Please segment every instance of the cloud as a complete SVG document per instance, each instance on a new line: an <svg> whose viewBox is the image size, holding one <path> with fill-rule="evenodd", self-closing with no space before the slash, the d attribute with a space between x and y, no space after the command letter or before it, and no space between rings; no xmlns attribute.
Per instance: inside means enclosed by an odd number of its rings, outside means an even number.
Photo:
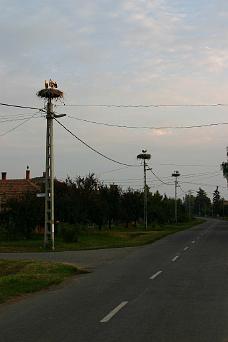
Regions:
<svg viewBox="0 0 228 342"><path fill-rule="evenodd" d="M214 72L218 73L223 72L228 69L228 50L227 48L221 49L207 48L206 51L205 55L206 55L201 61L201 65L207 68L210 72Z"/></svg>
<svg viewBox="0 0 228 342"><path fill-rule="evenodd" d="M47 77L54 77L65 92L65 103L114 103L118 104L181 103L198 103L225 102L228 90L227 82L228 30L227 17L221 14L227 12L227 5L225 1L216 2L173 0L120 0L112 1L102 0L86 1L82 0L54 1L25 0L22 4L15 0L0 0L2 10L0 14L0 41L1 45L0 68L1 81L0 88L2 101L43 106L43 102L34 95ZM226 144L226 128L185 131L163 130L151 131L110 129L79 124L75 121L66 118L69 127L94 147L119 160L133 161L138 151L145 147L162 161L174 159L179 162L185 158L193 163L195 159L207 159L214 164ZM138 125L165 126L220 121L226 121L226 111L221 108L193 109L180 108L118 109L61 107L60 111L97 121ZM5 149L5 158L17 176L17 167L13 167L14 155L18 164L28 165L30 158L38 170L44 153L45 133L45 124L38 124L35 120L2 139ZM85 175L89 169L102 169L106 162L86 150L63 131L55 127L55 142L58 147L56 169L57 175L74 174L75 170ZM17 147L21 151L20 160L17 156ZM26 147L31 139L30 148ZM108 161L106 168L111 167ZM7 112L2 109L0 114Z"/></svg>

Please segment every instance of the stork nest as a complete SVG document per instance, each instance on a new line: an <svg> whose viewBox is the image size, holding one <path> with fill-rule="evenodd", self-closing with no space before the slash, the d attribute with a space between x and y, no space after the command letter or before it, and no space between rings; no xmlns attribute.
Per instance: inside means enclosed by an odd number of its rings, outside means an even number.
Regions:
<svg viewBox="0 0 228 342"><path fill-rule="evenodd" d="M51 97L51 99L55 98L55 99L59 98L63 98L63 92L55 88L50 88L46 89L46 88L44 89L40 89L42 90L38 91L37 96L40 97L50 99Z"/></svg>
<svg viewBox="0 0 228 342"><path fill-rule="evenodd" d="M147 160L151 159L151 154L148 154L145 153L137 155L137 159L143 159Z"/></svg>
<svg viewBox="0 0 228 342"><path fill-rule="evenodd" d="M223 162L221 165L221 169L223 172L223 174L224 178L228 179L228 162Z"/></svg>

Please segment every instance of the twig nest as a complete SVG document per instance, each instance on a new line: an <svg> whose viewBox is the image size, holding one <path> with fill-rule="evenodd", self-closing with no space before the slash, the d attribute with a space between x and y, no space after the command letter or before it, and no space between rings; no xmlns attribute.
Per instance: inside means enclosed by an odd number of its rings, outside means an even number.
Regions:
<svg viewBox="0 0 228 342"><path fill-rule="evenodd" d="M221 168L223 172L223 176L227 179L228 179L228 162L224 162L221 164Z"/></svg>
<svg viewBox="0 0 228 342"><path fill-rule="evenodd" d="M137 154L137 159L142 159L149 160L151 158L151 154L143 153L138 155Z"/></svg>
<svg viewBox="0 0 228 342"><path fill-rule="evenodd" d="M43 98L52 99L63 98L63 92L55 88L50 88L46 89L43 89L39 91L38 90L37 96Z"/></svg>

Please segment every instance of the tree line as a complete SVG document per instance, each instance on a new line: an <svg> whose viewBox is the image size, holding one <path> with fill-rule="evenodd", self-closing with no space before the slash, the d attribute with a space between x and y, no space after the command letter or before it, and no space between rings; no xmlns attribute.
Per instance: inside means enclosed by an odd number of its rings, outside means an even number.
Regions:
<svg viewBox="0 0 228 342"><path fill-rule="evenodd" d="M63 182L55 180L55 217L56 221L72 224L76 224L89 227L94 227L101 230L103 227L111 229L116 225L122 225L126 227L142 225L143 221L144 196L143 191L137 190L130 188L124 190L116 184L104 185L93 173L85 177L78 177L74 179L69 177ZM1 222L0 229L0 235L5 235L10 238L18 235L29 238L36 228L44 226L44 198L37 198L35 194L27 193L19 199L12 199L7 203L5 211L1 212L0 217ZM226 210L223 200L220 195L218 188L214 191L212 202L203 189L199 188L195 197L191 194L185 195L185 197L177 200L178 216L178 221L182 222L192 218L193 215L202 216L222 216L226 214ZM153 193L147 187L148 199L148 226L159 224L171 224L175 222L174 214L175 200L166 196L161 194L157 191Z"/></svg>

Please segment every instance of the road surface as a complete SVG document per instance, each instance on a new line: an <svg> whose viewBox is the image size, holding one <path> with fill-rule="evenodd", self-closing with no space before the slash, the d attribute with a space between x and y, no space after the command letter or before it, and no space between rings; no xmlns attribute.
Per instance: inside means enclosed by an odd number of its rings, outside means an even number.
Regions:
<svg viewBox="0 0 228 342"><path fill-rule="evenodd" d="M203 224L191 229L169 236L150 245L136 248L83 252L68 253L32 254L32 258L52 258L60 261L77 262L77 257L81 264L94 269L91 273L82 275L54 289L29 296L24 299L12 304L0 305L0 342L7 342L91 342L129 342L228 342L228 222L210 219ZM17 258L18 254L8 255L4 254L8 258Z"/></svg>

